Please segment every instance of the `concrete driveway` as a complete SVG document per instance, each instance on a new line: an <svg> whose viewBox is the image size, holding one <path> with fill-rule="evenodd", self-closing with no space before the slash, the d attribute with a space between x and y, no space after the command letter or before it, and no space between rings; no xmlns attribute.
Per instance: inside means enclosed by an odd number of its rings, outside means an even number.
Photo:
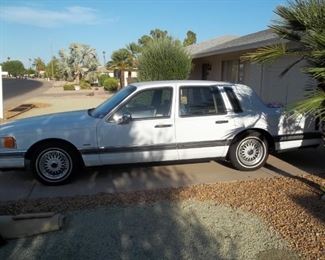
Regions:
<svg viewBox="0 0 325 260"><path fill-rule="evenodd" d="M250 180L258 178L269 178L277 176L285 176L290 177L302 175L307 173L316 175L321 177L325 177L325 149L323 147L316 149L307 149L284 153L276 156L270 156L266 166L256 171L250 172L243 172L235 170L229 165L222 161L199 162L195 163L164 165L143 165L100 167L86 169L76 176L72 183L66 185L54 187L45 186L34 180L31 173L22 171L0 171L0 201L54 197L66 197L78 195L86 195L95 194L103 192L108 193L125 192L186 186L211 183Z"/></svg>

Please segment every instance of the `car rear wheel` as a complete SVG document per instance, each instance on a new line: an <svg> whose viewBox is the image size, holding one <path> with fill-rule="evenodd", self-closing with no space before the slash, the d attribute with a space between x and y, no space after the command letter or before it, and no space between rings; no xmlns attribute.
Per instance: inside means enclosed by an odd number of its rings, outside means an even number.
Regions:
<svg viewBox="0 0 325 260"><path fill-rule="evenodd" d="M235 168L239 170L245 171L249 171L258 169L262 167L265 163L268 157L268 143L261 133L253 132L255 133L248 133L243 136L237 140L230 146L229 157L230 161Z"/></svg>
<svg viewBox="0 0 325 260"><path fill-rule="evenodd" d="M76 157L75 152L70 149L67 146L59 144L56 145L52 144L45 144L37 148L33 157L31 166L34 174L37 179L44 184L49 185L60 185L66 183L70 181L77 168L78 164L77 155Z"/></svg>

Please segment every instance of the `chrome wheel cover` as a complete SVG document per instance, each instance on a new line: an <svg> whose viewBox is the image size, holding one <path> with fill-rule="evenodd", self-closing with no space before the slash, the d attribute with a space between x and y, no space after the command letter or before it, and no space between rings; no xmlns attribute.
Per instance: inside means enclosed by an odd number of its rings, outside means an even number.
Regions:
<svg viewBox="0 0 325 260"><path fill-rule="evenodd" d="M47 179L55 181L63 178L67 176L71 173L72 165L72 160L69 154L63 150L62 150L58 148L53 148L43 151L38 157L36 163L39 174L43 176Z"/></svg>
<svg viewBox="0 0 325 260"><path fill-rule="evenodd" d="M260 140L260 139L256 137L251 136L246 138L241 141L237 148L236 155L239 163L243 166L247 168L251 168L256 166L260 164L264 159L266 155L266 148L264 142Z"/></svg>

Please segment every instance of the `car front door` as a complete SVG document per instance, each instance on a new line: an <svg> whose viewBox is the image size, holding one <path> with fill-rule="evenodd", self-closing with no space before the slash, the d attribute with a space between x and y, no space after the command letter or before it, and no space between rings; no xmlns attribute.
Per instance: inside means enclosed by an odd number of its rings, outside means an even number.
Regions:
<svg viewBox="0 0 325 260"><path fill-rule="evenodd" d="M176 160L178 157L176 146L173 110L174 97L173 92L173 87L161 87L141 90L137 91L134 95L121 105L115 113L98 127L98 144L100 148L100 157L103 164L114 164L171 160Z"/></svg>
<svg viewBox="0 0 325 260"><path fill-rule="evenodd" d="M234 122L232 118L227 115L227 110L219 88L215 86L180 86L178 96L178 114L175 115L176 133L176 139L180 159L188 159L207 158L224 157L229 145L229 140L234 127Z"/></svg>

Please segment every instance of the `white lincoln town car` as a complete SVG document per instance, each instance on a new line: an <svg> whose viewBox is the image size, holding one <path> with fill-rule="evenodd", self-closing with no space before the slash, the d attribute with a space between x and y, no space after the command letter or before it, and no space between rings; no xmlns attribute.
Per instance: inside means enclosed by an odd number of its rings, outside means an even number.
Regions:
<svg viewBox="0 0 325 260"><path fill-rule="evenodd" d="M211 158L223 158L230 161L234 168L241 170L254 170L263 166L270 151L279 151L304 147L317 146L322 142L321 135L313 120L308 120L304 117L288 117L281 109L271 108L263 104L253 90L245 85L208 81L162 81L154 82L136 83L123 88L97 108L87 110L46 115L19 120L0 125L0 168L29 168L43 184L56 185L66 183L78 170L79 166L91 166L146 162L170 161Z"/></svg>

